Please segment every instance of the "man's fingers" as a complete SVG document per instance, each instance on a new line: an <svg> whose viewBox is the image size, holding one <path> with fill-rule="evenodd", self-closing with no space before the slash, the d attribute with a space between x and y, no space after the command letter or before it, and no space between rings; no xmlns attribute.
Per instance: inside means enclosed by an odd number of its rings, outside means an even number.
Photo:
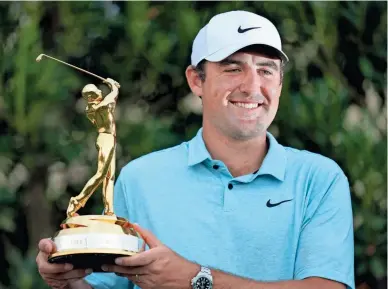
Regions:
<svg viewBox="0 0 388 289"><path fill-rule="evenodd" d="M77 270L72 270L68 272L63 273L51 274L45 274L47 278L58 280L67 280L78 279L78 280L92 273L92 270L88 269L89 270L81 269L75 269Z"/></svg>
<svg viewBox="0 0 388 289"><path fill-rule="evenodd" d="M137 275L141 276L142 275L146 275L150 273L148 267L144 266L131 267L127 267L115 265L110 265L105 268L109 271L117 273L120 273L120 275L133 275L133 276ZM119 269L119 267L121 268L125 268L125 273L119 272L114 271Z"/></svg>
<svg viewBox="0 0 388 289"><path fill-rule="evenodd" d="M92 270L90 269L84 270L86 269L76 269L78 270L74 270L64 273L60 274L56 277L59 279L67 280L74 279L79 279L83 278L92 273Z"/></svg>
<svg viewBox="0 0 388 289"><path fill-rule="evenodd" d="M140 266L144 266L148 265L153 262L157 259L157 252L154 251L156 250L151 249L150 250L142 252L132 256L128 257L124 257L116 258L115 262L116 262L117 265L124 266L129 266L133 267Z"/></svg>
<svg viewBox="0 0 388 289"><path fill-rule="evenodd" d="M45 274L54 274L67 272L71 270L72 270L73 266L70 264L51 264L47 262L47 260L43 254L41 254L37 259L38 269L40 273Z"/></svg>
<svg viewBox="0 0 388 289"><path fill-rule="evenodd" d="M162 245L162 243L157 239L155 235L154 235L149 231L141 227L137 224L133 224L133 226L138 233L139 231L139 233L150 248L156 247Z"/></svg>
<svg viewBox="0 0 388 289"><path fill-rule="evenodd" d="M43 252L48 255L49 254L54 253L56 251L56 247L54 242L52 240L48 239L41 239L38 245L39 251Z"/></svg>
<svg viewBox="0 0 388 289"><path fill-rule="evenodd" d="M102 268L103 271L106 272L112 272L121 274L126 275L128 274L128 270L129 268L127 267L115 265L103 265Z"/></svg>
<svg viewBox="0 0 388 289"><path fill-rule="evenodd" d="M113 272L120 275L134 276L137 275L141 276L142 275L146 275L147 273L147 268L145 267L140 266L138 267L131 267L115 265L105 265L103 266L102 267L104 272Z"/></svg>
<svg viewBox="0 0 388 289"><path fill-rule="evenodd" d="M66 280L68 284L70 284L81 280L83 278L74 278L72 279L68 279ZM85 275L85 276L86 277L88 274Z"/></svg>
<svg viewBox="0 0 388 289"><path fill-rule="evenodd" d="M63 280L59 279L50 278L46 276L45 275L45 280L48 285L53 288L69 288L68 285L81 280L83 278L76 278Z"/></svg>

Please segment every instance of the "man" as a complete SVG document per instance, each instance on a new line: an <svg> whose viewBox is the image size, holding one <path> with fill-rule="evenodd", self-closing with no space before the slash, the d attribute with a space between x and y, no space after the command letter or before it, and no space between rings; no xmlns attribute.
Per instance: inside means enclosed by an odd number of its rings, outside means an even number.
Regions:
<svg viewBox="0 0 388 289"><path fill-rule="evenodd" d="M347 178L335 162L320 155L281 146L267 130L277 112L282 85L283 67L288 59L281 49L280 37L274 25L266 19L255 14L242 11L234 11L217 15L199 32L193 44L191 64L186 71L187 81L193 93L201 98L203 103L203 127L193 139L177 146L147 155L132 162L123 168L115 186L115 212L138 224L137 228L149 246L147 250L129 258L117 259L117 265L102 268L109 273L94 273L84 278L87 272L68 268L63 265L48 265L46 259L48 253L56 248L46 240L41 241L37 260L42 277L55 288L92 288L99 289L122 288L165 289L169 288L218 289L236 288L241 289L319 289L354 288L352 211Z"/></svg>
<svg viewBox="0 0 388 289"><path fill-rule="evenodd" d="M82 91L82 95L87 101L86 113L88 118L96 127L99 134L97 139L96 146L98 150L98 166L96 174L88 181L79 195L70 199L69 205L67 211L67 216L72 217L79 209L85 205L87 201L98 187L102 184L102 189L104 205L104 215L114 215L113 208L113 198L115 170L115 156L116 134L116 129L114 119L114 113L118 94L119 84L108 77L106 81L112 91L103 99L101 91L93 84L89 84L84 87Z"/></svg>

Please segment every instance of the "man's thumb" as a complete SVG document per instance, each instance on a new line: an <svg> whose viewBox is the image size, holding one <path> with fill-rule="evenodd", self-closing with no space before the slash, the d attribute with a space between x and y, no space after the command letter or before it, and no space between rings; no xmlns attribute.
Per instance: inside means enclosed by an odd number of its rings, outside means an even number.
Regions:
<svg viewBox="0 0 388 289"><path fill-rule="evenodd" d="M47 254L50 254L55 252L56 251L56 247L54 242L52 240L48 239L41 239L38 246L39 248L39 250Z"/></svg>
<svg viewBox="0 0 388 289"><path fill-rule="evenodd" d="M137 224L133 224L134 229L139 233L144 240L147 245L151 248L156 247L162 245L162 243L157 239L155 235L154 235L149 231L141 227Z"/></svg>

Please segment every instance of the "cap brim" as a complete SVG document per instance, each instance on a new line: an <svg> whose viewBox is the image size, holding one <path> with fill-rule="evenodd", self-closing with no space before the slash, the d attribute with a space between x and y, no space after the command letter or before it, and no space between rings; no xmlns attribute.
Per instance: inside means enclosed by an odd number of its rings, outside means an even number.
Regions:
<svg viewBox="0 0 388 289"><path fill-rule="evenodd" d="M262 42L252 41L253 42L242 43L238 43L227 47L217 51L209 56L205 57L205 59L209 61L216 62L220 61L226 58L239 50L252 45L264 45L268 47L272 48L276 51L283 62L288 62L289 60L288 56L282 51L272 46L267 43Z"/></svg>

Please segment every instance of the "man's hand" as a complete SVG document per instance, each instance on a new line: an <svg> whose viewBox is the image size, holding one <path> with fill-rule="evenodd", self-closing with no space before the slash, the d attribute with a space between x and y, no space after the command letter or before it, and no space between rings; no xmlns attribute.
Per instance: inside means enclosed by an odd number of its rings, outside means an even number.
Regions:
<svg viewBox="0 0 388 289"><path fill-rule="evenodd" d="M50 254L56 251L55 243L48 239L42 239L39 243L39 252L37 256L36 261L40 275L44 280L51 288L58 289L65 289L70 288L71 283L75 282L80 280L86 276L91 273L91 270L82 270L84 269L73 270L73 266L70 264L51 264L47 261Z"/></svg>
<svg viewBox="0 0 388 289"><path fill-rule="evenodd" d="M119 275L127 278L140 287L144 289L171 289L176 288L178 289L191 288L190 281L200 270L200 266L189 261L180 256L164 245L150 232L135 224L134 225L135 230L138 231L144 240L151 249L141 252L133 256L118 258L115 260L117 265L103 266L103 270L109 272L114 272Z"/></svg>

